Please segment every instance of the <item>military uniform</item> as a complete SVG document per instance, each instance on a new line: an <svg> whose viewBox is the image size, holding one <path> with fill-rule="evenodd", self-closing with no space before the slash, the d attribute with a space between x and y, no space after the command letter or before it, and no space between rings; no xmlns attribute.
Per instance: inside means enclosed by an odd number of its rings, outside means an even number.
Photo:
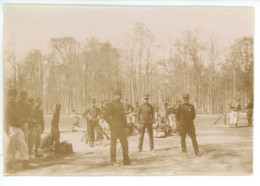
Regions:
<svg viewBox="0 0 260 186"><path fill-rule="evenodd" d="M188 103L180 104L177 110L176 117L179 125L178 130L180 134L181 138L181 142L182 152L186 153L187 152L186 145L186 135L187 133L190 137L191 138L195 154L198 155L199 155L199 149L196 138L194 122L192 121L195 119L196 115L195 109L193 105ZM189 99L189 95L187 94L186 94L182 96L185 99Z"/></svg>
<svg viewBox="0 0 260 186"><path fill-rule="evenodd" d="M154 149L153 132L152 125L155 121L155 112L153 107L150 103L146 102L148 103L143 103L139 108L137 115L137 119L139 124L140 124L140 135L138 149L140 151L142 151L143 141L145 130L147 127L148 136L149 134L150 151L153 151ZM149 95L144 95L145 100L147 97L149 100Z"/></svg>
<svg viewBox="0 0 260 186"><path fill-rule="evenodd" d="M130 163L129 157L128 154L128 144L127 135L125 130L127 126L127 121L125 112L123 104L118 100L114 100L108 104L106 111L104 115L104 118L109 125L110 126L111 134L110 154L111 162L112 164L116 163L116 151L117 139L119 138L122 148L124 165L129 165ZM121 90L115 90L113 94L121 96Z"/></svg>
<svg viewBox="0 0 260 186"><path fill-rule="evenodd" d="M38 97L35 101L38 105L35 106L33 110L34 114L34 118L36 121L36 131L35 148L35 153L36 157L39 156L40 156L37 152L41 145L41 134L43 133L44 129L44 121L43 112L41 108L40 109L41 99L39 98Z"/></svg>
<svg viewBox="0 0 260 186"><path fill-rule="evenodd" d="M89 146L92 147L94 146L95 138L95 126L96 128L99 124L99 118L101 114L101 110L97 107L95 106L93 106L89 108L84 112L83 117L87 119L87 129L89 141ZM95 99L92 99L92 102L95 102Z"/></svg>
<svg viewBox="0 0 260 186"><path fill-rule="evenodd" d="M254 105L253 104L253 100L249 100L251 101L247 104L246 109L247 107L247 117L249 125L250 126L252 126L252 121L253 109Z"/></svg>

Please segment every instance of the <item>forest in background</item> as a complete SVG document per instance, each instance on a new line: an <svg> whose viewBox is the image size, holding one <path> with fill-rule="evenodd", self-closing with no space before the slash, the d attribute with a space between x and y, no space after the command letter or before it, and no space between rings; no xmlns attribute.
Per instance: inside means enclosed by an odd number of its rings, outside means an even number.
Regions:
<svg viewBox="0 0 260 186"><path fill-rule="evenodd" d="M51 38L49 42L49 49L47 55L36 49L31 49L23 60L17 60L14 44L9 47L5 46L4 63L11 69L9 74L5 74L5 93L10 88L15 88L19 91L24 90L28 92L29 97L35 98L40 97L43 103L42 107L45 114L51 113L53 105L57 102L61 103L61 113L70 114L74 108L78 113L82 113L90 103L91 98L96 98L98 103L104 100L112 100L112 89L120 87L123 91L123 97L128 99L132 105L136 101L141 101L143 93L149 93L151 97L151 104L160 105L165 99L169 99L170 104L174 104L177 99L181 98L183 93L189 93L193 103L198 113L220 113L229 111L229 103L236 97L240 97L242 108L252 96L253 98L254 70L254 42L252 37L244 37L238 38L227 48L220 46L215 38L203 39L198 31L186 31L173 40L169 36L169 42L164 44L169 52L164 56L158 56L156 52L160 46L156 42L156 38L150 30L142 23L135 23L131 34L125 39L125 48L116 48L108 41L101 41L97 38L88 38L84 41L78 41L72 37Z"/></svg>

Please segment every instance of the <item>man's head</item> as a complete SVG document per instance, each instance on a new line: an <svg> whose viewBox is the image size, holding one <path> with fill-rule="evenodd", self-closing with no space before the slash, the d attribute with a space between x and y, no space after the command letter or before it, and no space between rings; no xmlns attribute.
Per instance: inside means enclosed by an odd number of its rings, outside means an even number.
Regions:
<svg viewBox="0 0 260 186"><path fill-rule="evenodd" d="M149 94L144 94L143 98L145 103L148 103L149 101Z"/></svg>
<svg viewBox="0 0 260 186"><path fill-rule="evenodd" d="M35 105L36 107L40 107L41 105L41 98L36 98L35 101Z"/></svg>
<svg viewBox="0 0 260 186"><path fill-rule="evenodd" d="M97 99L93 98L91 100L91 105L94 106L95 106L96 102L96 100Z"/></svg>
<svg viewBox="0 0 260 186"><path fill-rule="evenodd" d="M27 98L28 95L26 91L21 91L20 93L19 100L23 102L25 102Z"/></svg>
<svg viewBox="0 0 260 186"><path fill-rule="evenodd" d="M29 98L28 97L27 102L29 105L33 105L34 100L32 99L34 98Z"/></svg>
<svg viewBox="0 0 260 186"><path fill-rule="evenodd" d="M184 95L183 93L183 99L184 103L188 103L189 101L189 94L185 93Z"/></svg>
<svg viewBox="0 0 260 186"><path fill-rule="evenodd" d="M122 91L119 89L115 89L113 92L114 96L114 100L119 101L122 99Z"/></svg>
<svg viewBox="0 0 260 186"><path fill-rule="evenodd" d="M15 102L16 101L17 91L16 89L10 89L8 92L8 100L11 102Z"/></svg>

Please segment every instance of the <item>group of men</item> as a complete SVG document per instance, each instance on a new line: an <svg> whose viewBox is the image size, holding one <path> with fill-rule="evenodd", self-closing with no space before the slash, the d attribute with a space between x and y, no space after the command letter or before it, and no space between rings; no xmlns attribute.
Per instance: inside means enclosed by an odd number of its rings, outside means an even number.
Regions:
<svg viewBox="0 0 260 186"><path fill-rule="evenodd" d="M241 98L237 97L229 104L230 108L230 118L229 127L232 128L236 128L238 125L239 117L239 113L242 108L240 103L240 99ZM247 113L248 125L251 126L252 126L253 116L253 105L254 107L253 101L253 97L251 97L247 105L245 105L246 111L247 109Z"/></svg>
<svg viewBox="0 0 260 186"><path fill-rule="evenodd" d="M130 160L128 154L128 141L127 137L126 128L128 127L127 122L127 116L126 108L121 101L122 97L122 91L118 89L113 91L114 95L113 101L108 104L104 111L103 117L105 121L109 124L111 133L110 154L111 164L118 165L116 159L117 156L116 151L117 139L119 139L121 144L123 156L123 161L124 165L131 165ZM200 156L199 149L196 138L195 127L193 121L195 119L196 115L195 109L193 105L189 103L189 94L184 94L183 97L184 103L178 106L176 114L176 118L178 122L179 130L181 138L181 143L182 151L185 155L187 153L186 144L186 135L188 134L191 138L194 150L195 155ZM140 132L138 147L138 151L141 152L142 151L144 135L146 129L149 137L150 148L150 152L154 152L154 146L153 131L152 126L155 121L155 111L153 107L149 102L149 94L145 94L143 97L143 102L136 111L136 119L139 126ZM95 110L94 113L98 112L98 110Z"/></svg>
<svg viewBox="0 0 260 186"><path fill-rule="evenodd" d="M13 170L13 163L15 159L15 155L17 151L21 154L19 160L23 162L23 168L25 169L34 168L28 163L30 158L35 158L43 156L37 152L40 147L41 141L41 135L44 130L44 123L43 112L41 108L41 99L37 97L34 101L33 98L28 98L28 94L24 91L20 91L19 97L17 101L17 89L10 89L8 92L8 101L5 106L4 138L5 140L5 164L6 172ZM34 148L34 153L32 152Z"/></svg>

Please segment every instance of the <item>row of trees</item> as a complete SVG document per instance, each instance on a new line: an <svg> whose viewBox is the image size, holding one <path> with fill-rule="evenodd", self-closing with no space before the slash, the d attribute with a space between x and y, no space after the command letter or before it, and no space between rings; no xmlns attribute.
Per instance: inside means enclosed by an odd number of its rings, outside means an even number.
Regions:
<svg viewBox="0 0 260 186"><path fill-rule="evenodd" d="M111 93L113 88L122 88L124 92L124 98L127 98L132 104L136 101L141 101L143 92L151 94L151 102L157 105L162 105L162 103L167 97L172 104L185 92L190 93L193 102L198 112L203 113L216 113L228 111L228 105L233 98L240 97L243 106L253 94L253 66L254 62L253 45L253 38L246 37L235 40L233 45L228 48L220 48L214 38L208 41L202 40L199 33L195 31L187 31L173 41L170 39L166 46L169 52L168 56L159 56L156 51L160 46L156 45L156 38L144 24L140 23L136 23L131 34L126 40L126 46L122 49L115 48L108 42L102 42L95 38L88 39L84 42L77 41L74 37L54 38L50 39L49 44L49 52L45 54L38 50L34 49L29 52L25 58L21 61L16 60L15 50L10 50L5 54L6 64L10 66L13 74L6 79L6 88L15 87L20 90L26 90L31 97L41 97L43 101L43 108L45 112L50 113L53 104L57 102L62 103L62 113L71 113L72 109L82 112L89 103L90 99L94 97L99 101L111 98Z"/></svg>

